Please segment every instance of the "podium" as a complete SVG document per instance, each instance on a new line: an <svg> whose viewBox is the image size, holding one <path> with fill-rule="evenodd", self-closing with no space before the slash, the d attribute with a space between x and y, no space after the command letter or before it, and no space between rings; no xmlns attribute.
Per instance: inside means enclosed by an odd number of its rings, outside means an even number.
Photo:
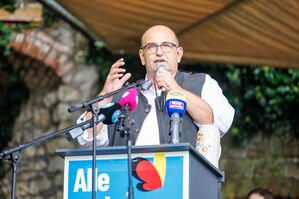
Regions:
<svg viewBox="0 0 299 199"><path fill-rule="evenodd" d="M170 199L217 199L221 198L221 186L224 181L224 172L220 171L209 162L189 144L184 143L178 144L169 144L145 146L133 146L132 151L133 179L133 184L134 198L139 199L151 199L155 198ZM97 199L117 199L128 198L128 179L127 148L125 147L108 147L98 148L96 152L97 156L96 167L97 177L95 185ZM92 190L92 152L90 148L78 149L57 149L56 153L64 158L64 199L83 199L91 198Z"/></svg>

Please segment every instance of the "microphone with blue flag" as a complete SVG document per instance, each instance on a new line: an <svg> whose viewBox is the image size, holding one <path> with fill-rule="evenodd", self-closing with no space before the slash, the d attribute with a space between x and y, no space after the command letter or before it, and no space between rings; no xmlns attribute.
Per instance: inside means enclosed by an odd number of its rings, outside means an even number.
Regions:
<svg viewBox="0 0 299 199"><path fill-rule="evenodd" d="M166 98L166 103L165 101L167 111L171 119L171 125L170 129L171 139L171 143L175 144L178 143L179 143L179 139L181 130L180 126L181 124L182 117L185 113L187 105L186 101L186 97L184 93L180 92L181 91L171 90L173 91L169 91Z"/></svg>

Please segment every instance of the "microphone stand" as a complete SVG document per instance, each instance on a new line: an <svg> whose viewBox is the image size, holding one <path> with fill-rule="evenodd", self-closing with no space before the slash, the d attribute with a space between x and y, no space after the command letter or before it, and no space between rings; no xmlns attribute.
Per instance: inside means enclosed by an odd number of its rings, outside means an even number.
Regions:
<svg viewBox="0 0 299 199"><path fill-rule="evenodd" d="M137 81L137 82L123 86L123 87L117 90L102 96L98 96L95 98L88 101L82 102L76 105L69 107L68 110L70 112L74 112L86 107L90 109L92 113L92 117L94 122L93 129L93 136L92 155L92 174L93 172L92 179L92 199L96 199L95 181L97 173L96 172L96 129L97 123L96 123L99 110L97 106L96 105L97 103L105 98L109 97L126 90L133 87L138 86L143 86L148 81L142 80Z"/></svg>
<svg viewBox="0 0 299 199"><path fill-rule="evenodd" d="M93 124L93 138L92 153L92 174L93 172L92 179L92 199L96 199L96 191L95 189L96 185L95 180L97 175L96 164L96 139L97 123L97 119L99 111L97 104L92 104L91 107L92 116Z"/></svg>
<svg viewBox="0 0 299 199"><path fill-rule="evenodd" d="M133 187L132 178L132 159L131 154L132 148L131 131L131 127L134 123L134 120L130 117L130 113L129 108L130 110L129 104L126 104L123 110L123 115L122 113L120 117L120 121L122 121L121 117L122 118L124 118L124 123L120 125L120 129L119 130L122 135L127 137L127 150L128 168L128 181L129 185L128 187L129 199L133 199L134 197Z"/></svg>
<svg viewBox="0 0 299 199"><path fill-rule="evenodd" d="M171 126L170 130L171 136L171 143L176 144L178 144L180 139L181 127L181 119L179 113L176 113L176 112L171 115Z"/></svg>
<svg viewBox="0 0 299 199"><path fill-rule="evenodd" d="M24 149L34 145L40 144L61 135L65 134L74 129L77 128L81 127L91 122L89 120L64 129L55 132L41 137L21 145L5 150L0 153L0 160L4 159L5 160L10 160L12 163L12 172L11 195L11 199L15 199L16 197L16 179L19 163L21 159L20 152ZM96 123L101 122L101 121L97 120Z"/></svg>
<svg viewBox="0 0 299 199"><path fill-rule="evenodd" d="M75 112L81 109L85 108L89 108L91 105L96 103L108 97L112 96L128 89L133 87L137 87L141 86L142 88L148 84L149 80L139 80L135 82L124 86L117 90L112 92L105 95L101 95L94 98L88 101L81 102L68 108L68 110L71 114L71 112Z"/></svg>
<svg viewBox="0 0 299 199"><path fill-rule="evenodd" d="M79 128L91 122L89 120L61 130L55 132L41 137L31 141L6 150L0 152L0 160L4 159L5 160L10 160L12 163L12 172L11 195L11 199L16 199L16 177L20 160L21 160L20 152L24 149L34 145L40 144L47 141L52 139L60 135L68 133L72 136L69 132L77 128ZM93 136L96 137L96 127L97 123L101 122L103 120L98 120L98 116L99 110L96 105L96 103L102 100L107 97L109 97L130 88L137 86L145 87L148 85L148 81L140 80L136 82L125 86L115 91L102 96L98 96L93 99L88 101L82 102L74 106L69 107L68 110L70 112L74 112L80 110L80 109L89 107L91 109L93 117ZM94 184L96 172L95 171L96 162L94 157L96 154L95 148L96 144L96 139L93 139L93 168L94 173L92 181L93 199L95 195Z"/></svg>

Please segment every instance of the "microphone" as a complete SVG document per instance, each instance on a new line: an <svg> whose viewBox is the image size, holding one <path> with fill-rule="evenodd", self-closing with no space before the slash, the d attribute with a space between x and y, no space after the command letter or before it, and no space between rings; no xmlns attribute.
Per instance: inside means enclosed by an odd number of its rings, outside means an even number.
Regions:
<svg viewBox="0 0 299 199"><path fill-rule="evenodd" d="M118 119L121 113L121 105L118 103L114 103L112 102L102 106L99 111L99 116L98 114L96 123L102 122L107 125L115 123ZM90 121L86 124L82 126L69 131L67 134L68 139L74 139L78 137L83 134L86 129L93 127L93 125L92 120L88 120Z"/></svg>
<svg viewBox="0 0 299 199"><path fill-rule="evenodd" d="M166 91L165 86L164 88L163 86L159 88L163 91L161 93L160 100L158 102L158 109L161 113L164 109L165 111L165 105ZM167 64L163 63L157 63L156 66L156 72L160 70L160 69L165 70L167 70L168 66Z"/></svg>
<svg viewBox="0 0 299 199"><path fill-rule="evenodd" d="M156 66L156 71L158 71L160 69L165 69L165 70L169 67L164 63L157 63Z"/></svg>
<svg viewBox="0 0 299 199"><path fill-rule="evenodd" d="M144 91L148 90L152 85L152 81L148 80L146 81L144 81L141 86L141 90Z"/></svg>
<svg viewBox="0 0 299 199"><path fill-rule="evenodd" d="M111 103L106 104L101 107L100 109L99 116L101 115L105 116L104 120L102 122L107 125L109 125L115 123L118 119L119 116L121 112L121 105L118 103L111 102Z"/></svg>
<svg viewBox="0 0 299 199"><path fill-rule="evenodd" d="M160 70L161 69L167 70L166 69L169 67L164 63L157 63L156 66L156 72ZM164 92L165 95L166 90L162 85L161 89L163 93Z"/></svg>
<svg viewBox="0 0 299 199"><path fill-rule="evenodd" d="M171 138L171 142L175 144L180 142L179 141L180 131L181 131L180 126L181 118L184 114L185 113L187 104L186 103L186 95L179 91L171 90L173 91L169 91L166 98L166 103L165 103L168 114L171 118L171 125L170 130Z"/></svg>
<svg viewBox="0 0 299 199"><path fill-rule="evenodd" d="M149 89L152 85L152 81L148 80L141 79L137 81L136 82L137 87L140 87L141 89L141 91L145 91Z"/></svg>
<svg viewBox="0 0 299 199"><path fill-rule="evenodd" d="M116 128L118 132L123 133L120 135L124 136L123 132L125 131L125 125L127 121L126 120L128 117L130 112L132 112L137 108L138 102L138 91L134 88L130 88L123 94L120 100L120 104L123 109L122 112L123 112L121 115L117 124L117 128Z"/></svg>
<svg viewBox="0 0 299 199"><path fill-rule="evenodd" d="M135 88L131 88L127 90L122 96L120 100L120 104L122 108L125 108L125 106L128 106L130 112L132 112L137 108L138 100L138 92Z"/></svg>

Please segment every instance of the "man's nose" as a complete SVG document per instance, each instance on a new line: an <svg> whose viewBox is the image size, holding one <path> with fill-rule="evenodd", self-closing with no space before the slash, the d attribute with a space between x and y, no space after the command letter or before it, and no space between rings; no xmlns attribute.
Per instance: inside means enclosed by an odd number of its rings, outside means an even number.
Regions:
<svg viewBox="0 0 299 199"><path fill-rule="evenodd" d="M162 52L161 46L157 46L156 53L157 56L159 56L163 55L163 50Z"/></svg>

